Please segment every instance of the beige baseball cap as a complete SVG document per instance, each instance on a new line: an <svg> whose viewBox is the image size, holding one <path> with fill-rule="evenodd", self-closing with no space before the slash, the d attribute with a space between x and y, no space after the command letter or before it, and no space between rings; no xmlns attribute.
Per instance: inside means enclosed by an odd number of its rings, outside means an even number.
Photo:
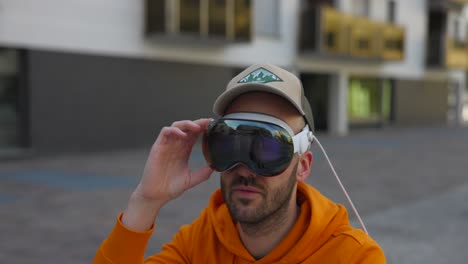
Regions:
<svg viewBox="0 0 468 264"><path fill-rule="evenodd" d="M218 97L214 104L213 109L214 113L223 116L228 105L238 96L244 93L256 91L259 92L266 92L278 95L289 101L303 116L311 131L314 131L314 126L313 117L310 105L304 94L301 81L293 74L277 66L269 64L256 64L249 67L233 78L228 84L225 91Z"/></svg>

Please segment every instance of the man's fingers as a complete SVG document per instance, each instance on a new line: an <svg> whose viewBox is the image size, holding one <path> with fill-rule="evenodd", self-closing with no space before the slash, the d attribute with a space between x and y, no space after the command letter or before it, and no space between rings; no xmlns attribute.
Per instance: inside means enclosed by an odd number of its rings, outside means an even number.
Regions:
<svg viewBox="0 0 468 264"><path fill-rule="evenodd" d="M172 123L171 127L175 127L185 132L198 132L202 129L201 126L193 121L188 120L185 120L181 121L177 121L173 123Z"/></svg>
<svg viewBox="0 0 468 264"><path fill-rule="evenodd" d="M194 121L197 124L204 130L208 126L211 121L213 121L213 119L211 118L200 118L202 119L198 119Z"/></svg>
<svg viewBox="0 0 468 264"><path fill-rule="evenodd" d="M199 132L204 130L209 124L213 119L209 118L203 118L192 121L190 120L185 120L173 122L170 127L176 127L185 132Z"/></svg>
<svg viewBox="0 0 468 264"><path fill-rule="evenodd" d="M160 134L157 139L154 146L154 150L158 150L157 145L163 146L163 145L168 147L177 148L179 152L184 158L182 159L184 162L189 159L188 155L189 155L192 149L193 145L196 141L199 136L203 133L208 125L213 119L207 118L203 118L196 120L192 121L188 120L177 121L173 123L170 127L165 127L161 130Z"/></svg>
<svg viewBox="0 0 468 264"><path fill-rule="evenodd" d="M184 139L188 137L187 133L183 132L183 131L176 127L165 127L161 130L160 135L158 138L162 144L164 144L168 143L169 140L174 139Z"/></svg>
<svg viewBox="0 0 468 264"><path fill-rule="evenodd" d="M187 136L187 133L176 127L165 127L161 130L161 134L162 134L165 136L172 136L184 138Z"/></svg>
<svg viewBox="0 0 468 264"><path fill-rule="evenodd" d="M209 124L213 119L209 118L202 118L192 121L188 120L178 121L174 122L171 126L171 127L180 129L182 132L186 133L189 138L194 141L199 137L199 135L203 133Z"/></svg>
<svg viewBox="0 0 468 264"><path fill-rule="evenodd" d="M213 171L214 170L207 165L195 172L192 172L191 175L190 188L191 188L201 183L202 182L207 180L213 172Z"/></svg>

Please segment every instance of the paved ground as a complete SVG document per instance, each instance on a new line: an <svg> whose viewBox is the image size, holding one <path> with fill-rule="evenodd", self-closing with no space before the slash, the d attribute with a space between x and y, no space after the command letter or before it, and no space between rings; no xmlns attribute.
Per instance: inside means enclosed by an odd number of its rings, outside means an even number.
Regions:
<svg viewBox="0 0 468 264"><path fill-rule="evenodd" d="M319 136L350 194L361 213L371 234L383 247L390 263L430 264L449 263L466 263L468 238L468 145L468 128L435 128L388 129L382 131L370 130L355 132L344 138L335 138L323 135ZM125 207L128 196L139 179L148 148L121 152L65 155L0 161L0 249L0 263L90 263L98 246L112 228L117 214ZM211 192L218 186L218 177L214 174L209 181L190 191L164 208L157 222L158 229L147 250L148 254L157 252L161 244L169 240L181 224L191 222L205 205ZM313 170L308 182L338 202L346 203L318 147L314 146L315 157ZM203 160L197 147L191 162L196 168Z"/></svg>

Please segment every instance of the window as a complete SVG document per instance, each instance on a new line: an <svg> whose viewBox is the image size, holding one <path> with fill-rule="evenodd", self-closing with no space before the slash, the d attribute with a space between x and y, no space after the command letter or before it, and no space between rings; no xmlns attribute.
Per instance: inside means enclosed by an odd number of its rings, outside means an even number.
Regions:
<svg viewBox="0 0 468 264"><path fill-rule="evenodd" d="M359 38L357 42L357 47L360 51L361 50L367 51L370 47L369 43L369 39L365 38Z"/></svg>
<svg viewBox="0 0 468 264"><path fill-rule="evenodd" d="M337 34L334 32L328 32L326 33L325 42L327 47L336 47L338 43L337 42Z"/></svg>
<svg viewBox="0 0 468 264"><path fill-rule="evenodd" d="M166 21L165 20L165 5L166 1L162 0L162 1L147 0L146 3L146 33L161 33L165 32Z"/></svg>
<svg viewBox="0 0 468 264"><path fill-rule="evenodd" d="M352 79L350 83L348 111L350 121L377 121L380 113L379 101L378 80L374 79Z"/></svg>
<svg viewBox="0 0 468 264"><path fill-rule="evenodd" d="M389 39L385 41L384 46L385 44L385 49L392 50L403 50L403 39Z"/></svg>
<svg viewBox="0 0 468 264"><path fill-rule="evenodd" d="M180 0L180 32L191 33L200 33L200 0Z"/></svg>
<svg viewBox="0 0 468 264"><path fill-rule="evenodd" d="M348 115L350 122L355 124L374 123L379 123L391 121L392 101L392 84L391 80L385 80L370 78L362 78L352 77L349 84L348 103Z"/></svg>
<svg viewBox="0 0 468 264"><path fill-rule="evenodd" d="M235 0L234 15L234 40L250 40L251 36L251 0Z"/></svg>
<svg viewBox="0 0 468 264"><path fill-rule="evenodd" d="M251 0L146 0L146 34L151 35L155 33L163 33L175 36L191 36L188 38L199 37L204 39L212 37L219 39L242 41L249 41L251 36Z"/></svg>
<svg viewBox="0 0 468 264"><path fill-rule="evenodd" d="M216 36L220 36L225 37L226 35L226 0L209 0L209 30L208 28L209 35Z"/></svg>

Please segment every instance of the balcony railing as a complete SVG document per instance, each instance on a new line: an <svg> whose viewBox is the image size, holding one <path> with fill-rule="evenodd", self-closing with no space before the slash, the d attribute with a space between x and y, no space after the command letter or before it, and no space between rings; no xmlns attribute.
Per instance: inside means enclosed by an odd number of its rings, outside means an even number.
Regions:
<svg viewBox="0 0 468 264"><path fill-rule="evenodd" d="M402 60L404 57L405 32L403 28L395 25L389 24L382 25L383 31L383 51L382 55L385 60Z"/></svg>
<svg viewBox="0 0 468 264"><path fill-rule="evenodd" d="M349 46L347 40L349 36L349 18L332 8L325 7L320 10L319 15L320 21L319 25L321 37L317 38L322 40L319 46L323 51L328 53L335 54L343 55L349 53Z"/></svg>
<svg viewBox="0 0 468 264"><path fill-rule="evenodd" d="M350 25L350 39L349 37L350 45L350 55L353 57L372 59L372 58L379 59L384 56L381 55L382 51L382 46L379 37L381 37L380 25L375 22L363 17L350 17L348 18Z"/></svg>
<svg viewBox="0 0 468 264"><path fill-rule="evenodd" d="M453 38L446 38L446 52L445 63L447 67L454 68L468 69L468 42L464 41L457 40Z"/></svg>
<svg viewBox="0 0 468 264"><path fill-rule="evenodd" d="M312 8L303 12L302 16L303 22L301 31L306 37L302 36L300 48L303 52L311 51L322 55L363 59L384 60L402 60L404 56L405 30L401 27L393 24L377 22L367 18L354 16L349 15L338 11L332 7L323 6ZM315 31L309 35L308 30ZM315 17L315 19L310 19L310 17Z"/></svg>

